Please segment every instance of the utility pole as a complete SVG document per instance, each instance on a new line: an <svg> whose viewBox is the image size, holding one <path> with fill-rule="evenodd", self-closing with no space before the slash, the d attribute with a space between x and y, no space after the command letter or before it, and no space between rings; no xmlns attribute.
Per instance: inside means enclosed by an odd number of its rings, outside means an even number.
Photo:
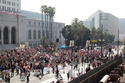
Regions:
<svg viewBox="0 0 125 83"><path fill-rule="evenodd" d="M118 35L117 46L117 55L119 55L119 27L118 29Z"/></svg>
<svg viewBox="0 0 125 83"><path fill-rule="evenodd" d="M102 49L103 41L103 25L101 25L101 56L103 56L103 47Z"/></svg>
<svg viewBox="0 0 125 83"><path fill-rule="evenodd" d="M101 56L103 56L103 51L102 47L103 41L103 26L101 22L102 18L102 13L99 14L100 16L99 20L100 18L100 23L101 33Z"/></svg>

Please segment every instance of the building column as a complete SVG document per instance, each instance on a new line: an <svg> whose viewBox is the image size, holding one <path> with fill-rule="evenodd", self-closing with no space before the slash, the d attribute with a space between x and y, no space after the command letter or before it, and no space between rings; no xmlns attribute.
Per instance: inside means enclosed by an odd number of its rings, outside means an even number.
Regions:
<svg viewBox="0 0 125 83"><path fill-rule="evenodd" d="M3 45L3 39L4 41L3 36L3 30L1 30L1 45Z"/></svg>
<svg viewBox="0 0 125 83"><path fill-rule="evenodd" d="M9 29L9 44L11 44L11 29Z"/></svg>

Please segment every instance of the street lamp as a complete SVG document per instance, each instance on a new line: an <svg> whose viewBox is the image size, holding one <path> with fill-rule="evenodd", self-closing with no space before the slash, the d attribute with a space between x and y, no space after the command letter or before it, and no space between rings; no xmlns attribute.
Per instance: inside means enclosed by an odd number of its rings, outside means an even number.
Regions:
<svg viewBox="0 0 125 83"><path fill-rule="evenodd" d="M103 56L103 51L102 47L103 41L103 25L101 23L101 56Z"/></svg>
<svg viewBox="0 0 125 83"><path fill-rule="evenodd" d="M102 19L102 13L100 13L99 16L100 16L99 21L100 19L100 26L99 26L101 29L101 58L103 55L102 47L103 37L103 24L101 23Z"/></svg>
<svg viewBox="0 0 125 83"><path fill-rule="evenodd" d="M119 27L118 29L118 35L117 46L117 55L119 55Z"/></svg>

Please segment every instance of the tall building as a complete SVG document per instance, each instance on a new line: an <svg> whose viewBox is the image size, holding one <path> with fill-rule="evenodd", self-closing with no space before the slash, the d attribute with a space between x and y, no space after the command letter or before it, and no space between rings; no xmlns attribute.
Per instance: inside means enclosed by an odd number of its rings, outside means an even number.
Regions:
<svg viewBox="0 0 125 83"><path fill-rule="evenodd" d="M120 18L119 21L119 31L120 35L118 36L120 36L120 40L124 40L122 39L125 38L125 18Z"/></svg>
<svg viewBox="0 0 125 83"><path fill-rule="evenodd" d="M21 0L0 0L0 11L4 11L13 12L20 12L21 8Z"/></svg>
<svg viewBox="0 0 125 83"><path fill-rule="evenodd" d="M99 10L99 11L96 12L92 15L85 21L83 22L86 27L90 28L90 29L94 27L97 28L103 28L103 31L107 32L108 31L110 33L115 35L115 39L117 39L118 35L117 37L118 33L119 21L119 19L113 15L109 13L105 13L105 12Z"/></svg>

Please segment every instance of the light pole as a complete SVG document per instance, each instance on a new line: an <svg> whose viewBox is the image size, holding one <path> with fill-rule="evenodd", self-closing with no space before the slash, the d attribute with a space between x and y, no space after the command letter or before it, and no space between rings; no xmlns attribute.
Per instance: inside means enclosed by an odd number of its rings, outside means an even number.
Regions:
<svg viewBox="0 0 125 83"><path fill-rule="evenodd" d="M103 25L101 25L101 56L103 56L103 51L102 47L103 41Z"/></svg>
<svg viewBox="0 0 125 83"><path fill-rule="evenodd" d="M102 44L103 40L103 24L101 23L102 17L102 13L100 13L100 19L99 17L100 21L101 34L101 58L103 55L103 51L102 46L103 42Z"/></svg>
<svg viewBox="0 0 125 83"><path fill-rule="evenodd" d="M118 35L117 46L117 55L119 55L119 27L118 29Z"/></svg>

